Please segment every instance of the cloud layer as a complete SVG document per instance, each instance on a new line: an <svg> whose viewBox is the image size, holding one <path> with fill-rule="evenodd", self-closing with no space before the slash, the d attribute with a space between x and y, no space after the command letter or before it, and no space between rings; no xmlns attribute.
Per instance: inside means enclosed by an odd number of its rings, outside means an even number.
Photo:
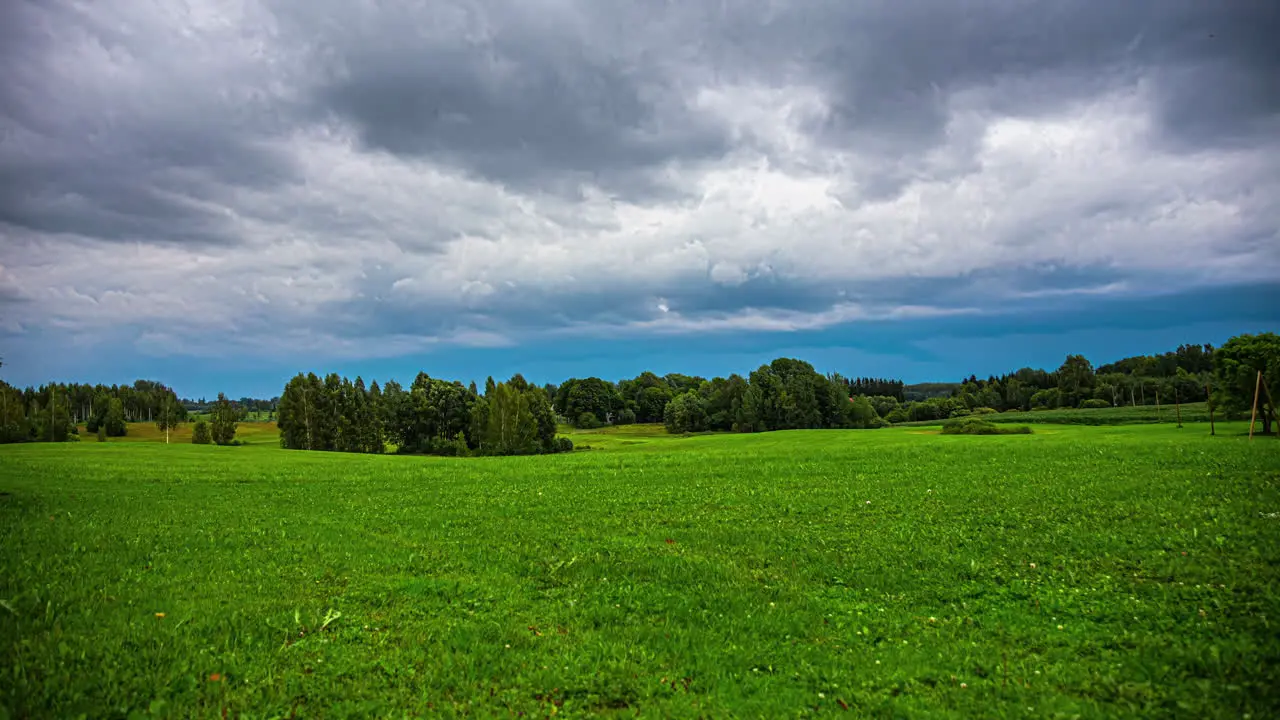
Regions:
<svg viewBox="0 0 1280 720"><path fill-rule="evenodd" d="M809 329L862 320L983 313L1021 301L1082 294L1141 294L1167 289L1280 278L1280 6L1251 0L1094 2L694 2L666 4L564 0L401 3L266 0L84 3L67 0L13 0L0 13L0 330L12 341L56 331L86 343L132 343L142 353L389 357L453 346L515 346L530 338Z"/></svg>

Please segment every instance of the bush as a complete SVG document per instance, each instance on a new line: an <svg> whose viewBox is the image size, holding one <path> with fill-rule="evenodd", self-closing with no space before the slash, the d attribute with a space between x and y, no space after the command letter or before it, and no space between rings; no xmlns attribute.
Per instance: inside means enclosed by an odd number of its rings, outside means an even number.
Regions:
<svg viewBox="0 0 1280 720"><path fill-rule="evenodd" d="M1080 402L1078 408L1085 409L1106 408L1111 407L1111 403L1103 399L1093 398L1095 399L1087 399Z"/></svg>
<svg viewBox="0 0 1280 720"><path fill-rule="evenodd" d="M574 445L571 439L567 437L558 437L554 440L552 452L563 453L572 452L574 449Z"/></svg>
<svg viewBox="0 0 1280 720"><path fill-rule="evenodd" d="M212 434L210 424L206 421L202 419L196 422L193 427L192 443L197 444L212 444Z"/></svg>
<svg viewBox="0 0 1280 720"><path fill-rule="evenodd" d="M971 410L970 415L980 415L995 414L1000 411L990 407L976 407Z"/></svg>
<svg viewBox="0 0 1280 720"><path fill-rule="evenodd" d="M905 422L909 420L909 416L906 410L900 407L894 409L887 414L884 418L890 424Z"/></svg>
<svg viewBox="0 0 1280 720"><path fill-rule="evenodd" d="M884 419L877 416L868 421L866 427L869 429L878 429L888 427L890 423Z"/></svg>
<svg viewBox="0 0 1280 720"><path fill-rule="evenodd" d="M452 443L452 454L459 457L468 457L471 453L465 435L460 430L456 435Z"/></svg>
<svg viewBox="0 0 1280 720"><path fill-rule="evenodd" d="M1032 429L1028 426L998 426L989 422L976 417L966 417L947 421L943 424L942 435L996 435L1019 434L1032 434Z"/></svg>
<svg viewBox="0 0 1280 720"><path fill-rule="evenodd" d="M98 425L96 429L96 434L98 442L106 442L107 437L106 433L106 429L105 425Z"/></svg>
<svg viewBox="0 0 1280 720"><path fill-rule="evenodd" d="M583 429L595 429L601 427L601 423L595 414L589 411L581 414L577 420L576 427Z"/></svg>
<svg viewBox="0 0 1280 720"><path fill-rule="evenodd" d="M448 457L459 456L460 448L463 452L463 457L468 451L464 436L460 441L457 437L453 440L433 436L422 440L414 446L401 448L400 454L423 454Z"/></svg>

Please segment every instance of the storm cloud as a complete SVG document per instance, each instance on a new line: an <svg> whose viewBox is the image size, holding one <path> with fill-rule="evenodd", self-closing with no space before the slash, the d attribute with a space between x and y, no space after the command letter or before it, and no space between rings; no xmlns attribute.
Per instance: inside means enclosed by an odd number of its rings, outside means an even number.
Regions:
<svg viewBox="0 0 1280 720"><path fill-rule="evenodd" d="M1010 302L1083 294L1142 296L1166 287L1219 286L1280 278L1280 5L1255 0L1090 2L602 2L563 0L398 3L278 0L80 3L69 0L12 0L0 12L0 329L9 344L61 332L83 343L132 343L139 352L388 357L459 345L518 345L528 338L804 329L872 319L981 314Z"/></svg>

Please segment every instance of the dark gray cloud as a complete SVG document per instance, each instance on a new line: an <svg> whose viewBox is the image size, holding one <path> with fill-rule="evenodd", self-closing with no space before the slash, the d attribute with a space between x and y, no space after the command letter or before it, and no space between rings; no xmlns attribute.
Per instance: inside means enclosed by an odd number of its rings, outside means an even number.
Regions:
<svg viewBox="0 0 1280 720"><path fill-rule="evenodd" d="M339 346L349 354L381 337L410 337L402 347L614 326L803 327L870 315L997 306L1001 300L1142 291L1161 282L1226 283L1280 270L1280 44L1280 5L1256 0L897 2L625 2L478 0L415 3L255 0L229 5L203 0L160 8L138 1L12 0L0 11L0 310L7 324L136 329L150 339L238 334L277 348Z"/></svg>
<svg viewBox="0 0 1280 720"><path fill-rule="evenodd" d="M0 80L0 222L39 232L74 234L102 240L168 242L225 245L240 244L228 195L241 188L271 186L295 177L291 161L270 143L288 127L289 104L263 91L272 79L251 74L248 68L217 63L217 47L202 47L188 56L164 57L164 50L174 50L175 39L151 34L145 25L117 24L72 3L17 1L0 10L0 23L7 28L3 37L4 78Z"/></svg>
<svg viewBox="0 0 1280 720"><path fill-rule="evenodd" d="M341 23L309 10L296 29L323 37L325 76L314 85L313 106L356 123L365 144L395 153L431 155L495 181L573 194L579 182L590 181L621 192L652 191L643 172L671 160L694 161L723 154L732 141L688 104L688 90L706 82L815 85L830 94L830 112L803 124L824 146L875 158L877 167L863 170L862 187L871 197L892 194L919 174L910 168L920 156L945 141L954 95L972 90L986 110L1013 114L1047 113L1123 84L1144 81L1154 84L1159 116L1170 143L1230 143L1273 128L1277 107L1277 6L1252 0L1206 3L1195 0L1143 0L1121 3L1055 1L1034 6L1013 0L850 3L834 1L798 4L701 2L658 8L640 2L515 6L499 3L438 4L429 14L401 9L370 13L337 8ZM797 160L775 152L775 163Z"/></svg>

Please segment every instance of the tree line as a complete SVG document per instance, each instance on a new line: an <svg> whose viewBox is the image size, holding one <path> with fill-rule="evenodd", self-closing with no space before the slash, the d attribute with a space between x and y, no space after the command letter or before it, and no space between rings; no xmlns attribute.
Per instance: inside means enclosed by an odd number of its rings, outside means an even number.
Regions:
<svg viewBox="0 0 1280 720"><path fill-rule="evenodd" d="M150 380L137 380L131 385L55 383L20 389L0 380L0 443L47 442L66 442L80 439L80 424L101 441L127 436L130 424L153 422L169 441L169 432L190 421L190 414L184 403L169 386ZM192 441L234 445L236 425L244 416L244 409L220 395L217 402L208 404L209 420L197 419Z"/></svg>
<svg viewBox="0 0 1280 720"><path fill-rule="evenodd" d="M980 379L972 375L962 381L947 395L908 403L884 416L889 422L941 420L975 413L1168 404L1210 401L1227 416L1250 409L1255 390L1259 390L1263 433L1267 434L1276 415L1263 389L1280 383L1280 339L1273 333L1234 336L1219 349L1209 345L1185 345L1161 354L1128 357L1094 368L1087 357L1071 353L1055 371L1025 367L1002 375ZM1256 384L1258 370L1263 372L1264 385Z"/></svg>
<svg viewBox="0 0 1280 720"><path fill-rule="evenodd" d="M498 384L489 378L482 393L474 386L432 377L421 371L407 390L393 380L381 386L375 381L366 386L361 376L353 380L331 373L322 380L313 373L295 375L284 388L277 411L281 446L287 449L373 453L383 453L390 442L398 452L461 456L474 455L518 455L563 452L573 449L571 440L556 436L557 421L547 391L526 381L520 374Z"/></svg>
<svg viewBox="0 0 1280 720"><path fill-rule="evenodd" d="M855 389L865 392L877 387L901 394L902 382L866 379L851 380L838 374L821 375L807 361L780 357L750 373L746 378L737 374L709 379L675 373L660 377L648 372L616 384L596 377L570 379L554 389L554 411L567 422L579 428L594 428L603 424L662 423L672 433L715 431L753 432L788 429L857 428L882 425L866 395L851 396Z"/></svg>
<svg viewBox="0 0 1280 720"><path fill-rule="evenodd" d="M1264 387L1280 386L1280 343L1274 333L1235 336L1221 347L1187 344L1162 354L1127 357L1095 368L1082 354L1070 354L1054 371L1028 367L982 380L972 375L958 382L905 385L899 380L879 378L847 378L837 374L823 376L802 360L780 358L744 377L706 379L676 374L660 377L650 372L615 384L597 377L570 379L558 387L548 386L556 411L565 421L580 428L635 422L662 422L670 432L728 431L745 432L802 428L872 428L900 422L941 420L989 412L1202 402L1209 400L1226 416L1251 408L1257 371L1264 371ZM1265 393L1260 396L1260 417L1267 434L1276 415Z"/></svg>
<svg viewBox="0 0 1280 720"><path fill-rule="evenodd" d="M245 396L234 400L228 400L235 406L242 410L246 415L250 413L258 413L264 415L269 419L273 419L274 412L278 409L279 397L268 399L254 398ZM202 397L197 400L185 398L181 400L182 405L187 409L189 413L202 414L214 412L218 400L210 401ZM225 396L219 396L225 400Z"/></svg>
<svg viewBox="0 0 1280 720"><path fill-rule="evenodd" d="M78 438L78 425L85 424L89 432L119 438L127 434L129 423L144 422L175 423L185 418L186 412L173 390L157 381L138 380L131 385L118 385L55 383L20 389L0 380L0 443L46 441L61 442Z"/></svg>
<svg viewBox="0 0 1280 720"><path fill-rule="evenodd" d="M661 423L672 433L713 431L756 432L787 429L872 428L900 422L944 420L965 415L1018 410L1103 407L1211 400L1225 415L1249 410L1255 389L1280 387L1280 340L1275 333L1235 336L1222 346L1184 345L1163 354L1127 357L1095 368L1085 356L1072 353L1054 371L1026 367L982 380L972 375L960 382L907 385L896 379L823 375L802 359L779 358L749 373L709 379L676 373L661 376L650 372L616 382L595 377L572 378L559 385L532 386L519 373L501 384L487 379L484 389L419 373L407 390L395 381L365 385L363 379L299 374L290 380L279 398L251 404L277 413L284 448L379 453L392 443L398 452L455 455L508 455L559 452L573 447L568 439L555 437L558 423L584 429L633 423ZM151 381L137 381L131 386L50 385L22 391L0 382L0 437L6 442L70 439L79 421L108 436L125 434L128 423L148 420L164 426L186 421L185 406L169 388ZM220 396L209 408L219 427L197 428L198 437L226 444L234 442L234 423L244 418L245 406ZM1259 395L1264 433L1269 433L1276 416L1268 394ZM1261 369L1265 383L1254 384Z"/></svg>

